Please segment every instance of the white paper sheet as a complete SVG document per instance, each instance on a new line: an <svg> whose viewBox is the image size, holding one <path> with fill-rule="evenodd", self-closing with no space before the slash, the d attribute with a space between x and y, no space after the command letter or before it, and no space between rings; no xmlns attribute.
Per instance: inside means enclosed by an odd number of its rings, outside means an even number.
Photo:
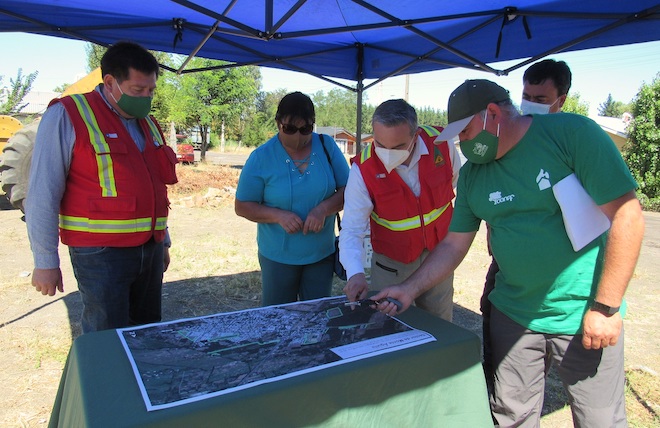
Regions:
<svg viewBox="0 0 660 428"><path fill-rule="evenodd" d="M571 174L554 185L553 190L556 199L560 206L566 231L575 252L577 252L610 228L610 221L599 208L580 183L575 174Z"/></svg>

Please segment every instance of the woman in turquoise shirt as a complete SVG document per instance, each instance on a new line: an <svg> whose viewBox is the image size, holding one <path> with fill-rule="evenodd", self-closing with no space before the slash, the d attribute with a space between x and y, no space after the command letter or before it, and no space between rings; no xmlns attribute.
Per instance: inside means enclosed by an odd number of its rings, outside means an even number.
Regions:
<svg viewBox="0 0 660 428"><path fill-rule="evenodd" d="M298 92L286 95L280 102L275 118L279 132L251 154L241 172L236 195L235 210L238 215L257 223L258 255L262 273L262 304L266 306L330 296L332 287L335 219L335 214L343 208L344 192L349 172L346 160L331 136L312 133L316 113L310 97Z"/></svg>

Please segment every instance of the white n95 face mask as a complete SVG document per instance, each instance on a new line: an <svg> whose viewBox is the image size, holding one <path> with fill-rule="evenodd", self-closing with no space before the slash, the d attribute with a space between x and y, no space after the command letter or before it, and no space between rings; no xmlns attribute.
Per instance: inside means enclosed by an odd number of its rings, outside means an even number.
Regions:
<svg viewBox="0 0 660 428"><path fill-rule="evenodd" d="M398 166L405 162L410 155L410 150L413 145L415 140L417 137L415 135L407 149L389 149L382 147L376 147L375 150L376 154L383 164L387 171L389 173Z"/></svg>
<svg viewBox="0 0 660 428"><path fill-rule="evenodd" d="M389 173L398 166L402 164L407 159L410 154L408 150L398 149L388 149L380 147L376 147L375 150L376 154L379 158L385 167L388 173Z"/></svg>
<svg viewBox="0 0 660 428"><path fill-rule="evenodd" d="M560 99L558 99L550 105L532 102L524 99L521 102L521 109L522 115L537 114L549 114L551 107Z"/></svg>

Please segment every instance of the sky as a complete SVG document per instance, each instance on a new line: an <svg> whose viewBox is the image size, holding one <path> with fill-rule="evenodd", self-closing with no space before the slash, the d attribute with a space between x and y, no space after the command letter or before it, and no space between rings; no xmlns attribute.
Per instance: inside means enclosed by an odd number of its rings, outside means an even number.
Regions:
<svg viewBox="0 0 660 428"><path fill-rule="evenodd" d="M660 42L647 43L556 54L547 57L566 61L572 71L573 81L570 94L579 93L581 101L590 103L590 115L597 115L598 106L611 94L614 100L628 103L633 99L643 82L650 83L660 70ZM33 85L33 91L50 91L64 83L72 83L87 73L85 42L21 33L0 33L1 58L0 65L0 76L4 76L2 85L9 85L9 78L15 78L19 67L25 75L35 71L40 72ZM443 70L410 75L408 80L409 94L408 101L414 106L446 110L448 95L466 79L483 78L492 80L510 91L514 102L519 103L522 86L522 77L525 66L507 76L500 76L464 69ZM339 87L320 79L300 73L266 68L262 68L262 89L269 92L283 87L288 91L300 91L311 95L319 91L327 92ZM366 101L374 106L387 99L405 97L406 77L398 76L384 81L365 91ZM489 64L497 69L506 69L517 61ZM354 82L342 81L350 86L354 86Z"/></svg>

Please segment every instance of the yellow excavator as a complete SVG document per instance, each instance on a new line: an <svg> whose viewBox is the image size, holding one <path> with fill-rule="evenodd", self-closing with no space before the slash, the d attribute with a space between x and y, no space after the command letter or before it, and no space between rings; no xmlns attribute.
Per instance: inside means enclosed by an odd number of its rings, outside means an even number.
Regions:
<svg viewBox="0 0 660 428"><path fill-rule="evenodd" d="M0 115L0 183L2 190L12 206L24 212L23 204L26 196L33 145L38 131L39 119L25 126L19 120L10 116ZM102 80L100 66L84 77L68 87L60 96L61 97L73 94L89 92L95 88Z"/></svg>

